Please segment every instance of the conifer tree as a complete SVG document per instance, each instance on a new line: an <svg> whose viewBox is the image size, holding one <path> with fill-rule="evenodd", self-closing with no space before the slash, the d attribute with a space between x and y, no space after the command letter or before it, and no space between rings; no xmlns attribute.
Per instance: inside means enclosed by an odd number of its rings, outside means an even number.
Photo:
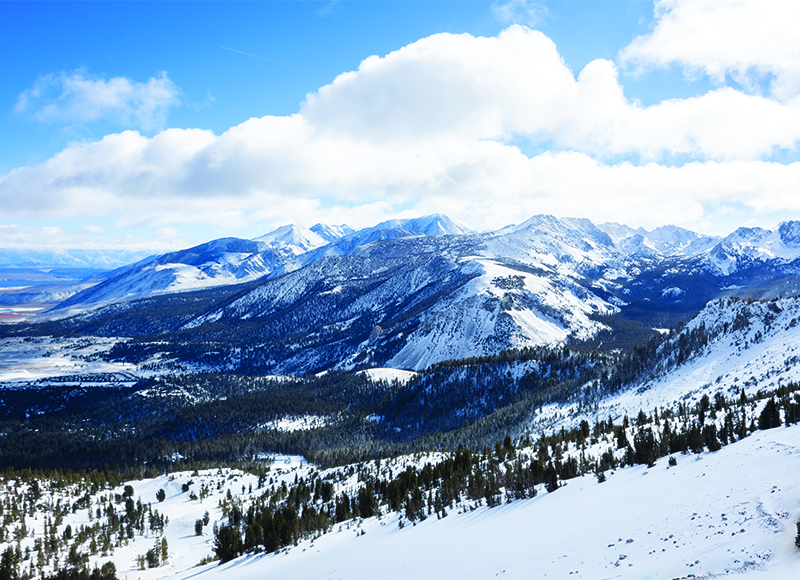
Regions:
<svg viewBox="0 0 800 580"><path fill-rule="evenodd" d="M758 428L762 430L769 429L781 426L780 412L774 398L770 398L759 416L758 423Z"/></svg>

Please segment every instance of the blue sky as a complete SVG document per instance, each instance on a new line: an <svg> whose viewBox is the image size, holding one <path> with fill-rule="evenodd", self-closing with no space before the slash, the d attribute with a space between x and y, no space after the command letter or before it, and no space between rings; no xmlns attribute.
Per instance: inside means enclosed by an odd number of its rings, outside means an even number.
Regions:
<svg viewBox="0 0 800 580"><path fill-rule="evenodd" d="M649 227L670 223L722 235L741 225L773 226L782 219L800 219L798 141L800 134L800 44L790 26L800 15L794 2L702 0L540 2L513 0L506 2L0 2L0 106L0 246L179 248L222 236L255 237L282 224L345 223L359 228L387 218L442 212L478 230L517 223L538 212Z"/></svg>

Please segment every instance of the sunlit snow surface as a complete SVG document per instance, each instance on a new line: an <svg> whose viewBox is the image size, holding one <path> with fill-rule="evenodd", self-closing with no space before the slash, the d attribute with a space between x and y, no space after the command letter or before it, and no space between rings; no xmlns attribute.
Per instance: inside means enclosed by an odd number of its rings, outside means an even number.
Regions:
<svg viewBox="0 0 800 580"><path fill-rule="evenodd" d="M750 397L760 390L773 390L782 385L800 382L800 322L800 299L790 298L773 302L715 301L709 303L697 317L687 324L687 331L702 326L713 332L726 325L732 327L737 319L746 314L751 321L746 327L721 335L696 356L664 375L648 380L614 396L601 400L589 410L580 410L574 405L551 405L544 407L535 422L537 427L550 428L555 425L576 426L583 417L590 420L613 418L618 422L625 415L634 418L641 409L651 415L653 409L671 407L680 400L694 405L704 394L712 399L717 391L729 399L736 397L743 388ZM765 318L771 318L770 325L764 323Z"/></svg>
<svg viewBox="0 0 800 580"><path fill-rule="evenodd" d="M475 276L446 300L435 305L421 317L422 323L406 339L405 346L387 363L391 366L421 370L434 363L472 356L484 356L509 348L518 348L535 345L563 343L570 335L580 339L589 338L605 326L591 319L592 314L613 314L617 308L568 280L534 274L510 267L492 259L470 257L462 259L462 268L473 272Z"/></svg>
<svg viewBox="0 0 800 580"><path fill-rule="evenodd" d="M97 356L111 348L120 340L111 338L92 337L74 338L46 338L9 338L0 340L0 387L8 386L18 381L24 382L64 375L87 375L103 373L128 374L137 370L137 366L126 363L107 363Z"/></svg>
<svg viewBox="0 0 800 580"><path fill-rule="evenodd" d="M196 551L194 557L175 553L172 578L196 580L286 578L320 579L483 578L671 578L732 576L738 578L796 579L800 570L800 552L794 547L795 523L800 517L800 426L762 431L715 453L679 456L677 467L667 468L667 459L662 457L652 469L640 466L618 470L600 485L592 475L574 479L551 495L542 490L536 498L460 514L453 511L441 521L434 516L419 524L398 529L397 514L366 520L357 527L337 526L333 532L279 554L247 556L223 565L178 571L178 563L199 560L210 545L200 538L192 539L188 524L177 524L170 543L175 549ZM127 578L163 578L166 569L143 572L121 570Z"/></svg>
<svg viewBox="0 0 800 580"><path fill-rule="evenodd" d="M417 373L400 369L388 368L373 368L362 371L362 373L374 381L384 381L391 382L396 381L400 383L405 383L418 374Z"/></svg>

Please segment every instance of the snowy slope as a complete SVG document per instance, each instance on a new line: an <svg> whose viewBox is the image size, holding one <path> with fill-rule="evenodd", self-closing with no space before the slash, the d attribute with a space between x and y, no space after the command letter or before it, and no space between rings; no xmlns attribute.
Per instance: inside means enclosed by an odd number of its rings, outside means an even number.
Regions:
<svg viewBox="0 0 800 580"><path fill-rule="evenodd" d="M469 235L475 232L445 215L441 214L431 214L433 215L410 219L398 219L382 222L372 228L367 228L370 230L401 229L416 234L435 236L446 235Z"/></svg>
<svg viewBox="0 0 800 580"><path fill-rule="evenodd" d="M366 246L379 242L408 238L428 236L432 237L445 236L470 236L474 233L464 226L442 214L435 214L418 218L387 220L374 226L355 231L351 230L345 226L341 226L341 230L329 232L335 234L346 229L351 231L342 236L332 238L330 244L307 253L301 260L304 265L309 264L328 256L345 256L360 252ZM320 231L331 226L320 226ZM462 243L458 239L455 244Z"/></svg>
<svg viewBox="0 0 800 580"><path fill-rule="evenodd" d="M286 225L252 240L225 238L211 241L189 249L149 258L114 273L109 279L70 298L60 305L53 316L68 316L89 308L166 293L172 293L252 281L264 276L275 276L295 270L329 255L345 255L354 249L374 241L411 236L424 236L457 235L469 233L468 229L441 214L407 220L393 220L355 232L346 225L336 226L317 224L311 229L294 224Z"/></svg>
<svg viewBox="0 0 800 580"><path fill-rule="evenodd" d="M355 232L352 228L345 224L339 225L329 225L318 223L311 227L310 230L328 242L332 242Z"/></svg>
<svg viewBox="0 0 800 580"><path fill-rule="evenodd" d="M277 554L246 556L225 564L181 571L170 565L175 579L259 579L267 577L316 579L487 578L630 578L667 579L731 574L738 578L795 579L800 568L800 552L793 546L794 522L800 519L800 483L795 476L800 470L800 426L762 431L717 452L678 457L678 466L669 469L665 457L650 469L639 466L618 470L601 485L592 475L572 480L553 494L542 491L537 497L491 509L483 507L462 514L452 510L444 520L431 519L399 530L396 516L368 519L356 527L336 526L332 532ZM161 577L153 572L127 572L128 579ZM180 558L182 562L199 561L200 556Z"/></svg>
<svg viewBox="0 0 800 580"><path fill-rule="evenodd" d="M616 308L569 280L522 271L489 259L465 260L465 268L470 268L477 274L447 301L440 302L422 317L421 325L406 338L405 345L389 362L389 366L420 370L440 361L487 355L511 348L562 343L570 336L587 339L603 327L589 317L594 314L612 314Z"/></svg>
<svg viewBox="0 0 800 580"><path fill-rule="evenodd" d="M253 239L256 242L261 242L274 249L278 249L295 255L296 256L318 247L322 246L330 242L310 229L304 228L295 224L290 224L281 227L267 234ZM332 235L333 230L322 230Z"/></svg>
<svg viewBox="0 0 800 580"><path fill-rule="evenodd" d="M228 238L147 260L118 271L108 279L66 300L51 316L65 317L88 308L150 296L248 282L254 285L236 297L221 294L195 313L187 309L184 329L202 340L245 341L243 348L230 347L238 356L222 357L228 370L287 373L385 366L416 370L444 360L492 354L504 349L593 338L602 328L597 315L629 314L647 326L667 327L688 319L708 301L733 291L763 295L764 289L781 293L800 280L800 222L786 222L775 230L741 230L721 242L672 226L641 232L616 224L604 224L605 231L588 220L538 215L521 224L478 235L440 214L412 220L394 220L348 234L346 226L314 226L320 233L297 226L285 226L255 240ZM778 292L774 280L785 280ZM111 311L96 316L114 317ZM116 328L111 320L104 327Z"/></svg>
<svg viewBox="0 0 800 580"><path fill-rule="evenodd" d="M292 226L287 226L256 240L244 240L236 238L223 238L185 250L151 258L119 270L106 280L76 295L58 306L62 316L103 305L167 293L172 293L252 281L268 274L289 271L297 268L296 257L327 242L309 230L301 230Z"/></svg>
<svg viewBox="0 0 800 580"><path fill-rule="evenodd" d="M372 365L419 370L443 360L489 355L509 348L560 343L569 336L590 337L603 327L590 316L613 313L617 309L572 279L479 256L442 257L440 252L428 252L429 246L404 238L390 244L365 246L359 254L344 258L326 258L279 278L268 280L224 306L190 322L185 328L202 334L206 325L226 328L233 335L241 324L254 334L246 347L274 360L268 372L308 373L335 366L343 369ZM302 336L302 351L291 342L297 334ZM285 345L279 354L275 349L279 344ZM414 252L405 246L416 244Z"/></svg>
<svg viewBox="0 0 800 580"><path fill-rule="evenodd" d="M800 381L800 298L789 298L774 301L749 303L736 300L720 300L712 302L686 326L687 331L702 327L715 337L700 354L661 377L644 383L635 390L619 399L619 404L633 415L640 408L651 408L681 398L695 403L704 393L713 398L714 393L719 392L730 398L742 390L751 395L760 389L771 390L781 385Z"/></svg>
<svg viewBox="0 0 800 580"><path fill-rule="evenodd" d="M706 306L685 328L682 333L661 347L661 353L673 353L655 365L657 376L640 381L618 393L593 404L589 411L576 404L545 407L534 422L534 428L548 428L556 424L574 427L583 419L594 421L611 417L618 422L625 416L635 417L641 409L650 415L655 409L675 408L678 401L693 406L706 394L712 401L718 392L728 399L736 398L742 390L750 397L760 390L773 390L780 386L800 382L800 298L785 298L780 300L751 302L729 299L717 300ZM709 344L680 364L674 360L682 336L701 328L709 335Z"/></svg>
<svg viewBox="0 0 800 580"><path fill-rule="evenodd" d="M563 220L547 215L538 215L517 226L504 228L486 238L484 254L488 257L501 256L562 275L571 276L596 276L600 270L624 267L629 263L626 256L617 250L609 236L594 226L589 220L568 218Z"/></svg>

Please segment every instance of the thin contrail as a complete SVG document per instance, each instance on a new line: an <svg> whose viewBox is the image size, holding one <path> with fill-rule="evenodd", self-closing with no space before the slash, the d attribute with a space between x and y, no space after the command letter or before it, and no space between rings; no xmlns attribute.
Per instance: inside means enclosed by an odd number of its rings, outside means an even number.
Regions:
<svg viewBox="0 0 800 580"><path fill-rule="evenodd" d="M270 62L278 64L284 64L284 63L260 56L245 52L227 47L221 45L220 48L230 51L249 56Z"/></svg>

